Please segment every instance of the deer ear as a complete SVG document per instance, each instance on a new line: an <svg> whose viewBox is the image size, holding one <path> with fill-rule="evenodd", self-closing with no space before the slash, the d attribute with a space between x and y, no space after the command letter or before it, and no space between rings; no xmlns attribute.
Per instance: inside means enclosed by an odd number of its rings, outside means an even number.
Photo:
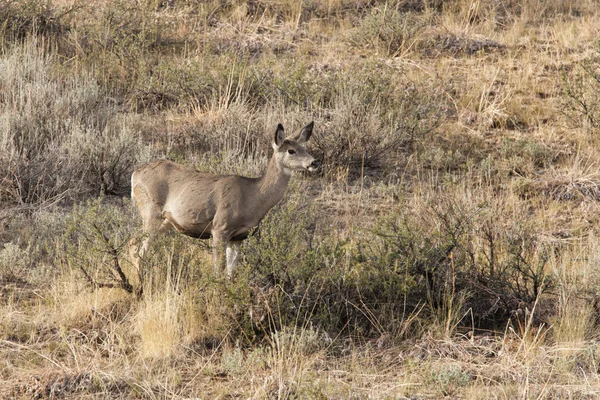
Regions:
<svg viewBox="0 0 600 400"><path fill-rule="evenodd" d="M275 134L273 146L278 148L282 145L285 139L285 133L284 128L282 124L278 124Z"/></svg>
<svg viewBox="0 0 600 400"><path fill-rule="evenodd" d="M298 143L302 144L309 140L312 134L314 125L314 121L313 121L308 124L308 125L304 127L295 139Z"/></svg>

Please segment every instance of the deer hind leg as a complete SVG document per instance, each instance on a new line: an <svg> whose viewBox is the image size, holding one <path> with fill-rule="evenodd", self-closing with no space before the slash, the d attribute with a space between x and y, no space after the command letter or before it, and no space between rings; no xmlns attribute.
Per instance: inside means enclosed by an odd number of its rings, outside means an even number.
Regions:
<svg viewBox="0 0 600 400"><path fill-rule="evenodd" d="M135 292L139 296L141 297L144 278L144 270L142 266L142 261L149 246L150 238L149 236L144 238L134 237L129 242L129 255L133 271L126 272L126 275Z"/></svg>
<svg viewBox="0 0 600 400"><path fill-rule="evenodd" d="M152 241L158 234L170 230L172 226L169 221L163 219L158 209L150 209L142 211L143 227L142 231L144 236L141 240L137 237L132 238L129 242L129 255L133 266L135 270L132 279L136 283L132 283L137 293L141 294L144 281L144 269L141 264L145 257Z"/></svg>
<svg viewBox="0 0 600 400"><path fill-rule="evenodd" d="M129 240L128 244L128 248L129 258L131 263L137 272L139 271L141 266L140 247L141 249L139 237L134 237Z"/></svg>

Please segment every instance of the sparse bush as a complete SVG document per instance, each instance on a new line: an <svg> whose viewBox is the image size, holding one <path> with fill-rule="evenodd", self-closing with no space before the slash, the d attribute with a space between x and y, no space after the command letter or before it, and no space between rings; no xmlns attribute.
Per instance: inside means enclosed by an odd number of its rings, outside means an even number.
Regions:
<svg viewBox="0 0 600 400"><path fill-rule="evenodd" d="M440 392L444 396L452 396L459 388L467 385L474 377L467 371L463 371L459 365L440 365L431 369L429 378L428 379L437 386Z"/></svg>
<svg viewBox="0 0 600 400"><path fill-rule="evenodd" d="M543 143L536 141L522 139L518 140L510 138L506 138L501 144L500 149L500 153L505 164L505 168L511 173L517 174L521 176L527 176L531 175L536 171L552 163L552 157L556 157L551 148Z"/></svg>
<svg viewBox="0 0 600 400"><path fill-rule="evenodd" d="M32 267L32 263L33 257L31 253L32 251L32 247L30 243L24 248L21 247L19 243L8 242L4 244L4 248L0 250L0 281L5 282L20 282L24 281Z"/></svg>
<svg viewBox="0 0 600 400"><path fill-rule="evenodd" d="M219 168L227 169L233 167L241 168L243 164L256 158L266 158L266 154L270 146L271 135L267 135L271 130L264 132L259 119L253 116L248 108L241 104L233 104L225 109L214 112L218 115L211 116L209 111L205 118L199 118L198 122L189 131L190 141L187 151L193 149L193 153L188 155L187 159L198 158L198 154L202 154L202 158L216 158L233 157L238 165L229 165L229 163L221 162L222 165L211 165L211 172L218 173L231 173L240 171L224 170L219 170ZM275 126L271 129L274 133Z"/></svg>
<svg viewBox="0 0 600 400"><path fill-rule="evenodd" d="M66 223L67 228L63 236L65 264L72 270L77 271L93 288L104 287L119 287L129 292L133 291L131 279L131 273L126 273L125 261L121 256L125 249L132 233L131 225L132 221L130 215L121 206L103 203L100 199L75 206L72 213L68 217Z"/></svg>
<svg viewBox="0 0 600 400"><path fill-rule="evenodd" d="M167 109L194 110L218 112L235 105L261 106L268 102L269 93L265 93L264 83L258 74L250 70L247 60L238 58L235 54L221 53L217 55L207 55L198 60L181 59L181 63L175 63L171 60L159 60L151 65L145 70L138 71L140 75L136 81L136 85L124 94L133 110L139 112L148 111L155 112Z"/></svg>
<svg viewBox="0 0 600 400"><path fill-rule="evenodd" d="M386 4L376 8L372 8L370 14L363 19L351 36L351 42L356 46L366 47L386 56L397 56L411 48L414 44L416 37L421 30L430 23L427 14L419 14L407 12L401 12L396 8L390 7Z"/></svg>
<svg viewBox="0 0 600 400"><path fill-rule="evenodd" d="M351 181L364 173L385 176L406 165L406 160L412 156L421 154L425 149L436 145L434 132L449 115L446 100L442 97L443 85L439 82L432 82L428 85L420 85L404 76L402 71L380 63L367 62L353 67L348 71L340 72L330 84L335 89L333 98L325 105L327 121L324 128L327 134L314 140L327 175L337 176L340 170L346 170Z"/></svg>
<svg viewBox="0 0 600 400"><path fill-rule="evenodd" d="M562 74L563 91L568 113L576 125L589 129L592 133L597 134L600 128L600 103L598 100L600 93L600 50L597 50L594 55L584 60L577 64L570 70L565 69Z"/></svg>
<svg viewBox="0 0 600 400"><path fill-rule="evenodd" d="M409 306L415 308L420 302L427 302L435 314L445 310L460 296L465 297L458 303L464 308L462 312L457 311L460 319L467 310L471 310L474 321L483 326L501 324L511 317L518 317L553 287L553 278L547 270L547 261L555 248L541 241L527 225L515 222L506 227L501 221L502 205L471 204L452 197L441 196L441 200L426 204L418 209L396 214L384 221L377 231L391 251L389 259L400 271L405 271L416 282L411 289Z"/></svg>
<svg viewBox="0 0 600 400"><path fill-rule="evenodd" d="M66 52L88 68L93 73L92 78L105 88L109 94L122 101L129 94L135 94L134 99L129 105L135 110L158 108L168 104L171 100L168 93L154 92L147 85L158 59L153 49L159 49L162 43L163 33L167 30L168 22L161 14L157 2L151 1L134 5L126 0L112 1L110 5L96 4L92 6L84 6L78 14L74 29L77 33L64 46Z"/></svg>
<svg viewBox="0 0 600 400"><path fill-rule="evenodd" d="M294 329L286 329L274 332L270 336L269 341L274 350L284 356L287 354L294 355L309 356L325 349L332 343L331 337L325 332L320 331L312 326L307 327L302 327Z"/></svg>
<svg viewBox="0 0 600 400"><path fill-rule="evenodd" d="M52 35L64 34L67 30L66 26L62 25L59 17L69 13L59 9L49 1L41 0L26 0L18 2L4 1L0 4L0 38L0 49L10 43L23 39L28 35L32 34L53 36Z"/></svg>

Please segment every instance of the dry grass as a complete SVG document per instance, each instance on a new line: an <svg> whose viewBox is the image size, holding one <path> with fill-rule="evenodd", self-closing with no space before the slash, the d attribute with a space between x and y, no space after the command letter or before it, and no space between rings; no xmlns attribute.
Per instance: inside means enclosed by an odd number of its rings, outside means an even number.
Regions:
<svg viewBox="0 0 600 400"><path fill-rule="evenodd" d="M598 325L600 175L596 154L600 151L597 60L600 17L595 1L350 1L146 2L133 9L128 2L32 1L29 8L13 1L0 8L0 398L339 398L588 399L600 397ZM117 288L91 288L80 272L83 267L98 281L115 282L109 250L128 268L122 245L138 221L131 208L109 196L126 194L130 169L149 158L166 156L211 172L257 176L265 168L272 131L279 121L291 132L313 119L317 122L312 151L325 163L321 176L296 178L285 203L248 242L239 281L229 284L212 276L209 253L195 242L172 237L160 239L147 262L151 278L142 300ZM108 196L98 203L70 207L99 195ZM107 242L94 237L95 227L106 234Z"/></svg>

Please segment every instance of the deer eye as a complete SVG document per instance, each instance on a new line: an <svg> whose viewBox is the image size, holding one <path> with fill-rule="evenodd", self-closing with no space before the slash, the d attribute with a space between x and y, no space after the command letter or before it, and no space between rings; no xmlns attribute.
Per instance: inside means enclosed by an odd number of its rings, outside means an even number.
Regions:
<svg viewBox="0 0 600 400"><path fill-rule="evenodd" d="M288 154L293 155L297 154L296 153L296 151L292 149L288 149Z"/></svg>

